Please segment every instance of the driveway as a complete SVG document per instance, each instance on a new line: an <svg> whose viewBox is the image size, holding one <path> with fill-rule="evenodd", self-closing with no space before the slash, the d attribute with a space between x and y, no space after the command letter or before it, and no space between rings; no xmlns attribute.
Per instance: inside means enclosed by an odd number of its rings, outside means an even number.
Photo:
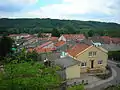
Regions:
<svg viewBox="0 0 120 90"><path fill-rule="evenodd" d="M104 90L102 89L110 85L115 85L120 83L120 68L116 67L116 65L117 63L113 61L108 60L108 65L110 66L117 72L117 76L112 80L108 82L102 84L89 89L86 90Z"/></svg>

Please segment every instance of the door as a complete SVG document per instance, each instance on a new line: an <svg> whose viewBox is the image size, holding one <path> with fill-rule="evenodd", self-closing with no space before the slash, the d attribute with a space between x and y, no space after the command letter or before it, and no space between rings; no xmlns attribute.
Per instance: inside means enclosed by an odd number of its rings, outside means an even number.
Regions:
<svg viewBox="0 0 120 90"><path fill-rule="evenodd" d="M92 60L91 63L91 68L94 68L94 60Z"/></svg>

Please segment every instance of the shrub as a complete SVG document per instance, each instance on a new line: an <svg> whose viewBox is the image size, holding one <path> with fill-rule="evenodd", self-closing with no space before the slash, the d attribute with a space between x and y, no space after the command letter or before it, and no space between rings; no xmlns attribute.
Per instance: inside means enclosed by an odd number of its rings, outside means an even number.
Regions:
<svg viewBox="0 0 120 90"><path fill-rule="evenodd" d="M107 79L112 76L112 71L110 67L108 66L106 66L106 69L110 71L108 73L96 75L97 77L104 80L105 79Z"/></svg>
<svg viewBox="0 0 120 90"><path fill-rule="evenodd" d="M77 86L68 87L67 90L84 90L84 86L82 85L75 85Z"/></svg>

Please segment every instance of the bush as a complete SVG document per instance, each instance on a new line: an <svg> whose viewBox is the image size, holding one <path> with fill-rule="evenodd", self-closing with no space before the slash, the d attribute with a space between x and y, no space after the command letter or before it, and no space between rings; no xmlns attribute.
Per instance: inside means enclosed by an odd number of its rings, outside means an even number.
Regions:
<svg viewBox="0 0 120 90"><path fill-rule="evenodd" d="M96 75L97 77L104 80L105 79L107 79L112 76L112 71L110 67L108 66L106 66L106 69L110 71L108 73Z"/></svg>
<svg viewBox="0 0 120 90"><path fill-rule="evenodd" d="M68 87L67 90L84 90L84 86L82 85L75 85L77 86Z"/></svg>
<svg viewBox="0 0 120 90"><path fill-rule="evenodd" d="M47 67L47 68L42 64L38 63L24 62L26 63L9 64L5 65L4 69L4 73L0 74L0 90L24 90L22 89L29 90L47 90L45 89L49 88L53 90L52 88L53 88L60 85L61 81L61 79L57 74L55 69L51 67Z"/></svg>
<svg viewBox="0 0 120 90"><path fill-rule="evenodd" d="M108 58L111 59L118 61L120 60L120 51L109 51L108 54Z"/></svg>
<svg viewBox="0 0 120 90"><path fill-rule="evenodd" d="M109 86L103 90L120 90L120 86L110 85L112 86Z"/></svg>

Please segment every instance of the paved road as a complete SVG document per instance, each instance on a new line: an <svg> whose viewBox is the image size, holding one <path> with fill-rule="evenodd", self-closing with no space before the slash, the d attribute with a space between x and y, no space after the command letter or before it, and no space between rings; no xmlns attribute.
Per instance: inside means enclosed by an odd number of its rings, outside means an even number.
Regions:
<svg viewBox="0 0 120 90"><path fill-rule="evenodd" d="M117 72L117 76L112 80L108 82L102 84L90 89L86 89L89 90L104 90L102 89L110 85L115 85L119 83L120 83L120 68L116 67L116 65L117 63L112 61L108 61L108 65L109 65Z"/></svg>

